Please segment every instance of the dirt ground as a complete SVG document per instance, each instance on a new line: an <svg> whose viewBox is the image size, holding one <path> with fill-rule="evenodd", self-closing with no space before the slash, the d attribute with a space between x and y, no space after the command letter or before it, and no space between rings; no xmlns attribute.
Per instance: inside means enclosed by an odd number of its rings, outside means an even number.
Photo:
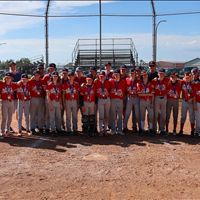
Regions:
<svg viewBox="0 0 200 200"><path fill-rule="evenodd" d="M184 130L184 137L173 136L171 132L169 137L160 136L152 137L146 135L142 137L130 132L128 136L121 136L117 135L103 138L84 138L80 136L60 136L53 138L48 135L26 136L19 138L15 135L0 141L0 199L75 199L114 199L112 200L125 199L200 199L200 150L199 139L190 138L190 126L188 118ZM174 123L171 120L169 130L172 132ZM15 119L12 126L16 132L17 131ZM128 128L131 129L130 119ZM179 124L177 130L179 132Z"/></svg>

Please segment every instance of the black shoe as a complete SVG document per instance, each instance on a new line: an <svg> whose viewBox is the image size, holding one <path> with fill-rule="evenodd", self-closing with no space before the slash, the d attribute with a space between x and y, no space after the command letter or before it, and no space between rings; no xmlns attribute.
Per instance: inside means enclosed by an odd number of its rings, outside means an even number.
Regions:
<svg viewBox="0 0 200 200"><path fill-rule="evenodd" d="M161 130L160 135L167 136L170 134L166 133L168 132L162 131Z"/></svg>
<svg viewBox="0 0 200 200"><path fill-rule="evenodd" d="M52 134L53 137L56 137L57 136L55 131L53 131Z"/></svg>
<svg viewBox="0 0 200 200"><path fill-rule="evenodd" d="M180 130L178 136L180 136L178 137L183 136L183 132L184 131Z"/></svg>
<svg viewBox="0 0 200 200"><path fill-rule="evenodd" d="M190 135L193 139L194 137L194 131L191 131L191 135Z"/></svg>
<svg viewBox="0 0 200 200"><path fill-rule="evenodd" d="M150 128L149 135L153 137L155 136L155 133L152 128L151 130Z"/></svg>
<svg viewBox="0 0 200 200"><path fill-rule="evenodd" d="M11 126L10 128L10 133L15 133L13 129L12 128Z"/></svg>
<svg viewBox="0 0 200 200"><path fill-rule="evenodd" d="M66 126L62 125L62 130L65 131L65 127Z"/></svg>
<svg viewBox="0 0 200 200"><path fill-rule="evenodd" d="M71 134L71 132L67 131L69 132L66 132L65 136L70 136Z"/></svg>
<svg viewBox="0 0 200 200"><path fill-rule="evenodd" d="M39 129L39 133L42 134L43 134L43 129Z"/></svg>
<svg viewBox="0 0 200 200"><path fill-rule="evenodd" d="M99 133L96 127L94 131L95 135L98 135Z"/></svg>
<svg viewBox="0 0 200 200"><path fill-rule="evenodd" d="M108 126L108 131L111 131L112 130L111 126Z"/></svg>
<svg viewBox="0 0 200 200"><path fill-rule="evenodd" d="M137 127L133 127L132 130L133 132L137 132Z"/></svg>
<svg viewBox="0 0 200 200"><path fill-rule="evenodd" d="M123 131L124 134L127 135L129 134L128 129L129 128L124 128Z"/></svg>
<svg viewBox="0 0 200 200"><path fill-rule="evenodd" d="M26 129L22 126L21 125L21 130L24 131L26 131Z"/></svg>
<svg viewBox="0 0 200 200"><path fill-rule="evenodd" d="M45 129L45 133L48 134L49 134L50 130L49 129Z"/></svg>
<svg viewBox="0 0 200 200"><path fill-rule="evenodd" d="M36 133L35 129L31 129L32 136L33 135L37 135L37 131Z"/></svg>
<svg viewBox="0 0 200 200"><path fill-rule="evenodd" d="M140 136L144 136L145 134L145 130L141 129L141 131L139 131L138 135Z"/></svg>
<svg viewBox="0 0 200 200"><path fill-rule="evenodd" d="M73 135L78 136L78 134L79 136L78 131L74 131L73 134Z"/></svg>
<svg viewBox="0 0 200 200"><path fill-rule="evenodd" d="M89 136L93 138L95 135L93 131L91 131L89 135Z"/></svg>
<svg viewBox="0 0 200 200"><path fill-rule="evenodd" d="M195 133L195 137L194 135L195 139L198 139L199 135L198 133Z"/></svg>

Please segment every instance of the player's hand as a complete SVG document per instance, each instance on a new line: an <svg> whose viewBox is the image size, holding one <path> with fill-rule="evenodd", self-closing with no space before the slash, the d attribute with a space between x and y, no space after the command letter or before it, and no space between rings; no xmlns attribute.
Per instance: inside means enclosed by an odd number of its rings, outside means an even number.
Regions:
<svg viewBox="0 0 200 200"><path fill-rule="evenodd" d="M154 105L152 103L150 108L154 108Z"/></svg>
<svg viewBox="0 0 200 200"><path fill-rule="evenodd" d="M66 111L66 109L67 107L65 103L63 106Z"/></svg>
<svg viewBox="0 0 200 200"><path fill-rule="evenodd" d="M52 106L50 106L50 110L53 111L54 109L54 107Z"/></svg>
<svg viewBox="0 0 200 200"><path fill-rule="evenodd" d="M61 103L60 108L62 111L63 109L63 107Z"/></svg>
<svg viewBox="0 0 200 200"><path fill-rule="evenodd" d="M97 108L97 105L95 104L94 109L96 112Z"/></svg>
<svg viewBox="0 0 200 200"><path fill-rule="evenodd" d="M192 97L191 99L190 99L186 102L191 103L192 103L193 99Z"/></svg>
<svg viewBox="0 0 200 200"><path fill-rule="evenodd" d="M195 103L194 108L195 109L193 110L198 111L197 105Z"/></svg>
<svg viewBox="0 0 200 200"><path fill-rule="evenodd" d="M82 106L81 108L82 112L85 112L86 111L85 106Z"/></svg>

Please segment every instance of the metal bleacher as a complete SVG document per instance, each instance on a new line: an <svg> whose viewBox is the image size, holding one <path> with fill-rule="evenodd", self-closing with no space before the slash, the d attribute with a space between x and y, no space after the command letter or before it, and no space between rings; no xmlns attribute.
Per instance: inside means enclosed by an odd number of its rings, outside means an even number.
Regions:
<svg viewBox="0 0 200 200"><path fill-rule="evenodd" d="M126 64L128 68L130 67L134 67L138 62L138 54L131 38L115 38L111 39L102 39L101 55L101 59L102 67L108 61L112 63L112 68L117 68L121 66L122 64ZM99 39L79 39L76 43L76 44L72 53L72 62L74 66L75 67L80 66L84 69L86 70L90 67L94 65L97 69L100 68L100 50Z"/></svg>

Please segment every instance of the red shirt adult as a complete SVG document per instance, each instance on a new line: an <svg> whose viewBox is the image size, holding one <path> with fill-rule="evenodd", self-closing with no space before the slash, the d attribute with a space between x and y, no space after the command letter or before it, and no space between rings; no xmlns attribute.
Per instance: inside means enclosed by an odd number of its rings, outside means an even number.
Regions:
<svg viewBox="0 0 200 200"><path fill-rule="evenodd" d="M182 92L182 98L186 100L189 100L193 95L193 90L196 83L194 82L185 83L187 82L183 80L181 80L181 82L182 88L181 86ZM186 87L187 84L187 89Z"/></svg>
<svg viewBox="0 0 200 200"><path fill-rule="evenodd" d="M97 87L93 84L90 86L89 86L85 83L83 83L83 85L81 87L80 95L84 96L83 97L83 101L91 102L95 102L96 88ZM88 94L89 91L89 96Z"/></svg>
<svg viewBox="0 0 200 200"><path fill-rule="evenodd" d="M149 80L145 86L142 81L138 84L137 91L137 93L140 94L151 93L155 94L154 86ZM150 101L152 98L152 96L139 96L140 100L143 101Z"/></svg>
<svg viewBox="0 0 200 200"><path fill-rule="evenodd" d="M27 82L27 85L22 85L22 82L20 85L16 84L17 98L22 101L29 101L30 99L30 95L31 87Z"/></svg>
<svg viewBox="0 0 200 200"><path fill-rule="evenodd" d="M1 99L5 101L9 101L10 102L15 99L14 95L14 91L16 91L16 84L14 83L12 83L6 87L6 83L4 82L2 82L1 85Z"/></svg>
<svg viewBox="0 0 200 200"><path fill-rule="evenodd" d="M167 99L176 100L174 99L179 99L180 97L181 90L181 86L176 82L175 84L169 83L171 84L167 85Z"/></svg>
<svg viewBox="0 0 200 200"><path fill-rule="evenodd" d="M158 77L158 79L154 79L150 82L152 82L153 85L154 83L155 96L165 96L167 93L167 83L168 85L169 78L165 77L161 82L159 79Z"/></svg>
<svg viewBox="0 0 200 200"><path fill-rule="evenodd" d="M61 84L57 82L56 86L52 81L47 85L46 92L50 92L50 98L52 102L54 100L58 102L61 98L61 93L62 89Z"/></svg>
<svg viewBox="0 0 200 200"><path fill-rule="evenodd" d="M105 80L103 84L101 83L100 79L96 79L94 82L94 84L96 88L96 94L98 98L105 98L110 96L110 82L106 80Z"/></svg>
<svg viewBox="0 0 200 200"><path fill-rule="evenodd" d="M33 97L38 98L43 97L43 87L42 89L43 84L43 80L41 79L38 81L37 81L33 78L34 79L30 79L28 82L28 83L31 87L30 93L31 97Z"/></svg>
<svg viewBox="0 0 200 200"><path fill-rule="evenodd" d="M85 76L81 76L81 78L79 80L78 78L75 74L74 79L74 81L79 83L79 86L80 88L83 83L86 83L86 77Z"/></svg>
<svg viewBox="0 0 200 200"><path fill-rule="evenodd" d="M109 82L110 80L111 87L110 98L113 99L119 99L123 100L125 95L126 87L126 82L122 79L121 78L119 82L116 82L116 79L110 79Z"/></svg>
<svg viewBox="0 0 200 200"><path fill-rule="evenodd" d="M127 78L126 81L126 93L131 97L137 97L137 83L138 83L141 81L137 78L136 77L134 81L131 81L131 78Z"/></svg>
<svg viewBox="0 0 200 200"><path fill-rule="evenodd" d="M195 96L196 98L196 102L200 102L200 82L199 82L197 83L196 83L194 87L192 96Z"/></svg>
<svg viewBox="0 0 200 200"><path fill-rule="evenodd" d="M79 85L79 83L74 81L72 85L67 82L63 85L62 90L63 91L65 92L65 99L68 100L73 101L78 99ZM74 87L73 85L74 83ZM73 94L72 92L73 90Z"/></svg>

